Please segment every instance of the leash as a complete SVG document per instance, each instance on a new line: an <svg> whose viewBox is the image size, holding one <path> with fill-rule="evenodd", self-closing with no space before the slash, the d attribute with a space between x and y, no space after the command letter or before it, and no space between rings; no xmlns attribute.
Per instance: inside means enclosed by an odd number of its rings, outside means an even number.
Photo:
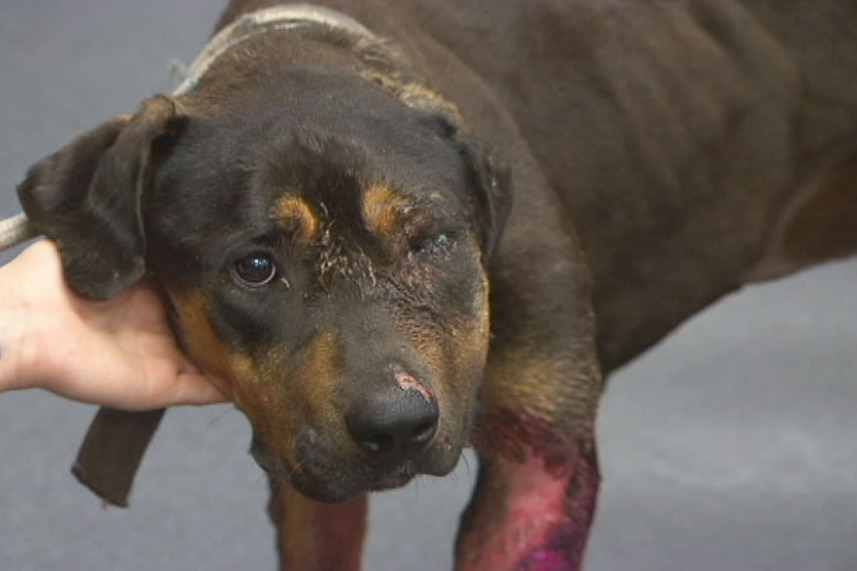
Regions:
<svg viewBox="0 0 857 571"><path fill-rule="evenodd" d="M0 221L0 253L36 237L38 234L32 227L24 212Z"/></svg>
<svg viewBox="0 0 857 571"><path fill-rule="evenodd" d="M369 39L375 39L375 35L354 19L335 10L309 4L287 4L272 7L243 15L216 33L206 45L184 74L183 80L173 92L172 96L179 96L193 91L204 74L219 57L245 41L266 33L292 29L314 24L319 24L338 29ZM40 236L24 213L20 213L0 221L0 253Z"/></svg>

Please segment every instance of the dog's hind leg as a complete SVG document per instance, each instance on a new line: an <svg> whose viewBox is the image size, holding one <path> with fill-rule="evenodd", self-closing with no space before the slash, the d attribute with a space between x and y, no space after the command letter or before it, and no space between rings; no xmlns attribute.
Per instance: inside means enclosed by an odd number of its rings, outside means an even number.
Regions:
<svg viewBox="0 0 857 571"><path fill-rule="evenodd" d="M301 494L289 485L272 480L269 513L277 529L277 542L280 558L280 571L359 571L360 567L367 524L367 494L348 502L337 504L327 504L314 501Z"/></svg>

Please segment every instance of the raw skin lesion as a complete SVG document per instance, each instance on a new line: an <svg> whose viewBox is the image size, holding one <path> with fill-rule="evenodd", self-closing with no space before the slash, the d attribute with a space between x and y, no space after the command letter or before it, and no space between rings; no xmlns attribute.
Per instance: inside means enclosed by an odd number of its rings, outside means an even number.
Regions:
<svg viewBox="0 0 857 571"><path fill-rule="evenodd" d="M600 478L594 444L590 442L567 440L560 454L556 446L563 439L556 428L547 421L522 410L498 411L491 423L491 429L501 433L498 438L515 440L501 449L480 449L481 464L476 493L465 514L457 548L457 571L581 571L583 562L583 555L593 516Z"/></svg>
<svg viewBox="0 0 857 571"><path fill-rule="evenodd" d="M483 397L483 408L473 439L480 457L480 470L475 493L463 519L457 549L457 571L580 571L589 530L592 524L600 479L594 436L594 419L602 386L599 369L587 351L565 356L549 355L533 349L518 348L490 362Z"/></svg>

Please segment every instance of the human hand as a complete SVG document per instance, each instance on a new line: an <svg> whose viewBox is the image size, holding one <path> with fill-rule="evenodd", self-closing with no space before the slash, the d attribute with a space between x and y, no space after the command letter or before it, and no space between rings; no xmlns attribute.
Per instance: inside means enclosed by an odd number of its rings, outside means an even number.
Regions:
<svg viewBox="0 0 857 571"><path fill-rule="evenodd" d="M71 399L129 410L143 410L181 404L204 404L226 401L225 397L213 387L180 350L169 327L161 300L151 286L142 282L110 301L97 301L81 298L69 289L64 280L58 251L53 241L43 240L31 246L11 262L0 269L0 391L40 387Z"/></svg>

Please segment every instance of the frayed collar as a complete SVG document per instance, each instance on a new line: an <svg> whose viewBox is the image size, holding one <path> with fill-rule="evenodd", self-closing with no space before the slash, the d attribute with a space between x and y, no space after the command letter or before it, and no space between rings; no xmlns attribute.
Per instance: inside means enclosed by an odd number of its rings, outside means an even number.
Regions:
<svg viewBox="0 0 857 571"><path fill-rule="evenodd" d="M321 24L331 28L345 30L352 34L372 39L376 37L367 28L349 16L328 8L309 4L284 4L245 14L217 32L206 45L194 61L182 75L182 81L174 91L174 96L189 93L195 89L199 80L219 57L240 43L266 33L297 28L313 24Z"/></svg>

